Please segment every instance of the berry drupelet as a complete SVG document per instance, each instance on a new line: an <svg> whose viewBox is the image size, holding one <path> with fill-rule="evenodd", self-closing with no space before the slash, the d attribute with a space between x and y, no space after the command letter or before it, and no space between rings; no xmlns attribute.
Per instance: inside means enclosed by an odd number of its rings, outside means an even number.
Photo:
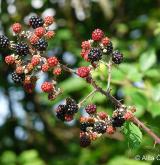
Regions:
<svg viewBox="0 0 160 165"><path fill-rule="evenodd" d="M24 74L18 74L15 72L14 71L11 75L12 80L16 83L19 84L23 83L25 76Z"/></svg>
<svg viewBox="0 0 160 165"><path fill-rule="evenodd" d="M45 51L47 49L48 45L47 41L45 39L41 38L42 39L39 39L35 45L34 45L37 50L41 51Z"/></svg>
<svg viewBox="0 0 160 165"><path fill-rule="evenodd" d="M29 54L29 48L27 44L23 42L19 42L21 43L17 43L15 49L16 53L19 55L24 56L28 54Z"/></svg>
<svg viewBox="0 0 160 165"><path fill-rule="evenodd" d="M95 29L92 33L92 39L95 41L99 41L103 38L104 34L104 32L100 29Z"/></svg>
<svg viewBox="0 0 160 165"><path fill-rule="evenodd" d="M92 62L99 61L101 59L102 55L102 51L98 48L92 48L89 53L88 55L88 59Z"/></svg>
<svg viewBox="0 0 160 165"><path fill-rule="evenodd" d="M6 36L2 35L0 35L0 48L5 48L9 47L9 40Z"/></svg>
<svg viewBox="0 0 160 165"><path fill-rule="evenodd" d="M123 55L120 51L116 50L112 53L112 60L115 64L119 64L122 63L123 59Z"/></svg>
<svg viewBox="0 0 160 165"><path fill-rule="evenodd" d="M37 16L32 16L29 20L29 25L32 26L33 29L35 29L39 27L43 26L44 22L43 19Z"/></svg>

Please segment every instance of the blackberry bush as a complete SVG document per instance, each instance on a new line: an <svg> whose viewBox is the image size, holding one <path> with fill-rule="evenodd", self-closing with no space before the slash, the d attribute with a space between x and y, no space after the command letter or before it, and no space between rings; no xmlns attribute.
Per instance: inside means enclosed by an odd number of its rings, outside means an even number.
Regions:
<svg viewBox="0 0 160 165"><path fill-rule="evenodd" d="M89 66L81 66L76 69L72 69L65 65L55 56L47 57L47 50L49 39L53 38L56 32L49 30L49 26L55 21L53 17L48 16L43 19L37 16L32 16L29 20L29 24L33 29L30 31L24 31L22 26L19 22L12 25L12 30L17 40L15 41L10 41L5 35L0 35L0 48L7 48L14 52L13 53L5 57L5 62L9 65L13 65L14 70L11 76L14 82L21 85L28 93L33 93L38 77L38 73L43 72L46 74L53 75L53 78L42 83L41 90L48 95L48 100L55 100L62 92L58 85L57 77L64 71L77 75L77 77L82 78L89 85L93 87L93 91L78 103L77 101L70 97L66 98L66 103L58 105L55 111L55 115L59 120L67 122L72 121L81 108L87 113L82 114L79 121L80 133L80 146L85 147L89 146L92 142L101 136L106 133L109 135L113 134L118 131L117 127L123 128L126 120L140 126L158 143L160 143L159 138L140 121L135 117L134 113L137 109L133 106L128 106L124 105L111 94L110 85L111 87L112 70L113 64L120 64L123 60L123 54L119 51L114 49L113 43L109 37L104 35L105 33L100 29L95 29L91 35L91 39L82 42L81 47L82 48L81 53L82 58L89 63ZM105 96L116 108L110 116L105 112L100 112L95 104L91 103L87 106L87 99L91 98L91 96L96 95L97 92ZM100 68L102 64L107 68L108 73L107 84L107 88L103 89L96 80L94 73ZM20 57L25 56L25 59ZM74 84L70 84L74 87Z"/></svg>

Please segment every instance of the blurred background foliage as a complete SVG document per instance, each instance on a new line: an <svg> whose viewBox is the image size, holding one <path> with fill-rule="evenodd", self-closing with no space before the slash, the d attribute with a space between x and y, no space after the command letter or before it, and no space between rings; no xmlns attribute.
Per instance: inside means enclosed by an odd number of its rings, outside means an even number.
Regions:
<svg viewBox="0 0 160 165"><path fill-rule="evenodd" d="M124 54L125 58L124 63L112 69L112 93L119 99L127 105L134 105L138 108L136 114L142 121L160 136L160 129L159 125L160 117L160 19L160 0L67 0L0 0L0 34L6 33L12 39L10 25L15 22L22 22L27 29L27 21L30 16L35 13L42 16L49 15L55 16L56 22L51 28L56 30L56 37L49 43L48 56L56 55L64 63L68 63L70 67L75 68L82 65L89 65L80 56L80 49L81 41L90 38L92 30L97 27L103 29L112 40L114 44L115 48L119 48ZM12 83L10 76L12 69L4 63L4 57L11 52L5 50L1 50L0 55L0 151L0 165L64 165L117 165L115 164L124 165L155 165L160 163L160 161L153 160L145 161L139 161L134 159L135 155L148 155L152 156L160 154L158 145L154 148L152 139L143 133L142 143L133 149L128 143L122 134L116 134L113 138L102 137L86 149L79 148L79 135L78 122L75 120L67 124L61 122L56 119L54 110L57 105L65 99L68 95L79 101L93 89L83 81L73 75L65 73L60 76L58 80L63 92L55 101L48 101L47 96L41 93L40 88L40 83L46 79L49 79L51 75L40 74L35 93L31 95L24 92L22 88ZM101 95L97 93L93 98L87 101L96 103L99 111L106 111L110 114L115 107ZM102 87L106 87L107 70L103 64L93 73L94 77ZM82 108L80 113L84 113Z"/></svg>

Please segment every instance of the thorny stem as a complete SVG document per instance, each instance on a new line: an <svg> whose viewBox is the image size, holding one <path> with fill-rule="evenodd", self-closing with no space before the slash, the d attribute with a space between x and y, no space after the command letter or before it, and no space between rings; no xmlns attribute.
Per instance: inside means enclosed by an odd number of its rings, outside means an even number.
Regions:
<svg viewBox="0 0 160 165"><path fill-rule="evenodd" d="M124 106L122 104L122 103L113 96L111 95L110 90L109 88L107 91L105 91L100 87L96 84L96 82L91 78L93 77L89 77L89 80L87 82L91 84L94 88L97 91L104 95L111 100L114 105L118 107ZM160 138L150 129L142 122L136 117L134 116L131 121L135 124L140 127L151 137L155 140L155 144L160 144ZM61 64L62 68L64 68L64 70L71 72L76 74L76 72L74 71L72 72L72 69L68 68L68 67Z"/></svg>
<svg viewBox="0 0 160 165"><path fill-rule="evenodd" d="M78 103L78 107L81 107L84 102L86 102L86 100L94 94L97 90L95 89L89 93L83 100Z"/></svg>

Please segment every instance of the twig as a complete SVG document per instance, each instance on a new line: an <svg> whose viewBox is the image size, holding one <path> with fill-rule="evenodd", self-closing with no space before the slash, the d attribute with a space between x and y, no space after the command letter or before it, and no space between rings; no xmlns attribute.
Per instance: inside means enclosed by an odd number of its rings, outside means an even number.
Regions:
<svg viewBox="0 0 160 165"><path fill-rule="evenodd" d="M92 78L92 77L87 78L90 80L86 81L91 84L94 88L97 91L104 95L111 100L114 105L118 107L121 107L122 105L122 103L113 96L111 95L110 90L109 88L107 91L105 91L100 87L96 84L96 83ZM151 137L155 140L155 144L160 144L160 138L150 129L142 122L137 118L136 119L135 115L131 121L138 126L139 126ZM67 70L71 71L71 69L70 69L66 66L65 65L66 72ZM72 73L76 73L74 72L76 71L72 72Z"/></svg>
<svg viewBox="0 0 160 165"><path fill-rule="evenodd" d="M90 97L98 90L95 89L87 95L83 100L78 103L78 107L81 107L84 102Z"/></svg>

